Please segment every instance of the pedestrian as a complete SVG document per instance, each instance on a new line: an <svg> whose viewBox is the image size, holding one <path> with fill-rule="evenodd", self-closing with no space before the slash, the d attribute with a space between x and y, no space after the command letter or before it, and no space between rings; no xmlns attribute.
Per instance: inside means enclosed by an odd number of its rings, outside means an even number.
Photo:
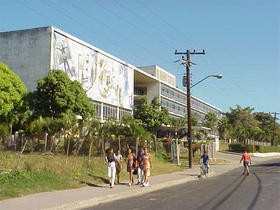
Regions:
<svg viewBox="0 0 280 210"><path fill-rule="evenodd" d="M142 169L144 173L144 181L143 185L144 187L149 186L149 182L148 178L150 175L150 170L152 167L152 163L150 155L146 146L144 149L144 154L142 156Z"/></svg>
<svg viewBox="0 0 280 210"><path fill-rule="evenodd" d="M250 173L249 168L249 161L251 166L251 164L252 164L250 155L247 153L247 150L245 150L242 155L240 162L240 164L243 160L244 172L243 170L243 175L246 174L247 174L248 177Z"/></svg>
<svg viewBox="0 0 280 210"><path fill-rule="evenodd" d="M130 186L134 183L133 176L133 171L134 173L136 159L134 154L132 152L130 148L127 149L127 154L126 158L127 162L127 172L129 172L130 179L129 180L129 186Z"/></svg>
<svg viewBox="0 0 280 210"><path fill-rule="evenodd" d="M141 147L140 145L139 150L137 153L137 160L138 164L137 171L137 185L142 184L143 184L144 178L144 173L142 169L142 163L143 165L142 159L143 153L144 155L144 150L142 146Z"/></svg>
<svg viewBox="0 0 280 210"><path fill-rule="evenodd" d="M122 156L120 150L117 150L116 157L116 161L117 159L116 163L116 167L117 181L118 185L120 182L120 174L122 167Z"/></svg>
<svg viewBox="0 0 280 210"><path fill-rule="evenodd" d="M116 170L116 162L117 160L115 154L113 152L113 148L109 148L107 151L104 162L105 162L106 165L107 163L107 173L110 185L110 188L113 188L114 186Z"/></svg>
<svg viewBox="0 0 280 210"><path fill-rule="evenodd" d="M204 153L201 157L202 161L202 163L205 167L206 169L206 173L208 173L209 169L209 156L207 152L208 151L204 151Z"/></svg>

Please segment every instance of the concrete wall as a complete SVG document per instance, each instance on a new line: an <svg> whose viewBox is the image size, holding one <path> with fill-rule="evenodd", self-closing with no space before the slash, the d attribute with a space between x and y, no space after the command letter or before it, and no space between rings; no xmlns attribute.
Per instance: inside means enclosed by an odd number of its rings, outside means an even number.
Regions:
<svg viewBox="0 0 280 210"><path fill-rule="evenodd" d="M149 83L147 86L147 102L148 104L152 102L151 101L155 98L153 97L158 97L159 100L160 92L160 82L156 82L154 83Z"/></svg>
<svg viewBox="0 0 280 210"><path fill-rule="evenodd" d="M38 79L43 77L47 75L49 71L50 61L50 37L51 27L42 27L42 28L5 32L0 32L0 62L4 63L10 67L12 71L18 74L26 86L29 91L33 91L36 87Z"/></svg>

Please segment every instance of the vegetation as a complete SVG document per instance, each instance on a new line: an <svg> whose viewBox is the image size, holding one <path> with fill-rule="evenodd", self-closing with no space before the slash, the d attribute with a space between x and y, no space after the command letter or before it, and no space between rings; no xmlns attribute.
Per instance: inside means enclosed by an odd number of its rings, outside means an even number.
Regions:
<svg viewBox="0 0 280 210"><path fill-rule="evenodd" d="M1 163L0 161L0 188L1 192L0 196L0 200L16 197L38 192L75 188L86 186L98 186L107 183L106 170L107 169L103 161L103 157L94 157L89 163L87 157L83 156L72 156L68 157L63 155L42 155L34 153L33 154L20 156L18 154L11 152L4 152L0 154ZM153 163L153 169L150 171L152 176L161 174L172 173L183 170L184 169L161 159L155 159L153 155L152 159ZM127 182L128 178L128 174L126 171L126 166L123 162L123 169L121 173L121 182Z"/></svg>
<svg viewBox="0 0 280 210"><path fill-rule="evenodd" d="M276 121L274 130L274 120L271 115L267 113L259 112L253 113L253 108L247 107L243 108L237 105L235 109L230 107L230 112L225 113L223 118L219 120L218 125L218 129L222 138L225 139L235 139L239 142L246 143L248 139L257 141L262 142L270 142L272 138L274 133L275 140L274 145L280 144L279 138L280 140L280 126Z"/></svg>
<svg viewBox="0 0 280 210"><path fill-rule="evenodd" d="M235 152L243 152L245 149L248 152L253 153L258 152L262 153L271 152L280 152L280 147L275 146L271 146L255 145L249 144L237 143L233 143L228 145L229 146L229 150Z"/></svg>
<svg viewBox="0 0 280 210"><path fill-rule="evenodd" d="M13 123L17 122L19 113L23 102L22 98L23 98L26 93L26 88L24 84L20 79L19 76L12 72L9 68L9 67L4 64L0 62L0 138L8 134L9 133L8 129Z"/></svg>
<svg viewBox="0 0 280 210"><path fill-rule="evenodd" d="M103 163L103 156L107 147L113 147L120 150L124 155L127 147L135 149L138 142L142 145L151 146L152 135L156 154L153 158L154 166L151 174L155 175L177 171L183 169L169 163L166 159L169 159L170 142L166 142L163 147L158 145L157 133L161 126L170 126L174 128L174 135L180 138L186 135L187 116L181 119L169 118L167 109L155 98L148 105L147 98L143 97L142 102L133 110L134 116L125 116L119 120L111 118L102 123L96 118L92 104L81 84L76 81L71 81L63 71L54 70L37 82L37 89L33 92L27 93L24 85L17 76L5 65L0 63L0 150L14 150L18 153L7 151L0 153L0 200L32 193L52 190L73 188L88 185L98 185L106 182L106 168ZM240 151L245 148L249 150L262 152L273 151L279 151L279 147L272 147L254 146L245 144L247 139L253 139L259 141L270 141L274 135L279 144L280 128L278 123L274 126L274 120L269 114L261 113L254 113L251 107L242 108L238 105L236 109L230 108L230 112L226 113L222 119L218 120L215 114L209 112L201 124L214 130L218 129L223 139L236 139L239 144L229 144L229 150ZM195 161L199 161L200 155L198 151L200 144L194 144ZM186 167L188 158L186 151L182 155L182 165ZM192 115L192 125L195 126L200 124L196 117ZM121 176L126 180L127 174L124 169ZM10 133L14 134L15 139L11 138Z"/></svg>

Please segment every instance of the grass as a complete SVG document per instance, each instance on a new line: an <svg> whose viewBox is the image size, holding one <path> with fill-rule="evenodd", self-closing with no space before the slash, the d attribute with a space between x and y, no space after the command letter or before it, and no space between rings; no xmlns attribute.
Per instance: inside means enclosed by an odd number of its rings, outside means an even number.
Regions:
<svg viewBox="0 0 280 210"><path fill-rule="evenodd" d="M102 157L93 157L89 163L87 157L73 156L67 157L63 155L58 155L54 156L50 155L32 154L19 155L13 152L0 152L0 200L16 197L18 197L34 193L57 190L77 188L89 185L94 186L103 184L107 182L106 171L107 170ZM153 156L152 158L153 164L153 168L151 171L151 176L181 171L184 169L169 162ZM123 169L121 173L121 182L126 182L128 179L128 174L126 171L126 166L123 162Z"/></svg>

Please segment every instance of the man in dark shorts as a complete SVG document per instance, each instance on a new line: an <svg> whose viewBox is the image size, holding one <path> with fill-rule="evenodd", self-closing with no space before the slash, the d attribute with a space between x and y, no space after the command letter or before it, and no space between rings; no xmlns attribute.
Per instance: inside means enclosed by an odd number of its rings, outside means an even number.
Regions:
<svg viewBox="0 0 280 210"><path fill-rule="evenodd" d="M250 173L249 168L249 162L251 166L252 162L251 164L251 158L249 154L248 154L246 150L245 150L242 155L240 162L241 163L243 161L244 170L243 175L246 174L247 174L248 177Z"/></svg>
<svg viewBox="0 0 280 210"><path fill-rule="evenodd" d="M204 164L206 168L206 173L208 173L209 169L209 156L207 152L208 151L204 151L204 153L201 157L203 163L201 164Z"/></svg>

